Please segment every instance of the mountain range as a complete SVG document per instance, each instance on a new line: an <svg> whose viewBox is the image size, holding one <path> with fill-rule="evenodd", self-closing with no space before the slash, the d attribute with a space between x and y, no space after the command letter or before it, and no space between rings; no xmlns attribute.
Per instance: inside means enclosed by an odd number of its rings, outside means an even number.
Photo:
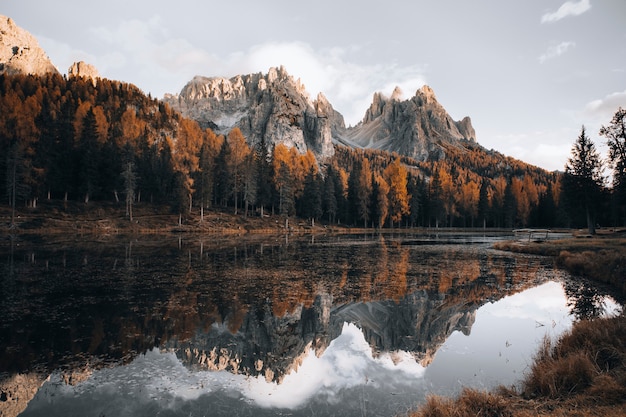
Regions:
<svg viewBox="0 0 626 417"><path fill-rule="evenodd" d="M195 76L178 94L166 94L162 100L185 116L198 122L201 126L225 135L234 127L239 127L251 145L263 142L269 147L279 143L295 148L301 153L311 150L321 161L334 155L334 145L338 144L356 148L370 148L393 152L413 158L419 161L440 160L445 157L445 146L461 146L465 143L476 143L476 135L469 117L455 122L438 102L432 89L427 86L421 88L409 100L400 100L401 92L397 87L390 97L376 92L361 122L352 127L346 127L343 117L321 93L312 100L299 78L295 80L284 67L270 68L266 74L260 73L236 76L231 78ZM0 74L31 74L60 73L33 36L18 26L10 17L0 16ZM99 76L97 70L91 65L80 62L72 65L68 70L68 76L83 76L96 80Z"/></svg>
<svg viewBox="0 0 626 417"><path fill-rule="evenodd" d="M331 157L334 151L333 144L339 144L355 148L368 148L394 152L421 161L442 159L445 155L443 144L458 146L464 143L476 143L476 135L469 116L460 121L454 121L437 99L432 89L426 85L420 88L411 99L400 100L402 92L397 87L390 97L376 92L361 122L352 127L346 127L343 116L335 109L321 92L313 101L300 80L296 80L282 67L269 69L267 74L240 75L230 78L197 76L185 85L179 94L165 96L164 101L187 117L196 120L203 126L224 134L234 127L239 127L252 144L264 141L268 144L284 143L290 147L294 146L301 152L311 149L319 158Z"/></svg>

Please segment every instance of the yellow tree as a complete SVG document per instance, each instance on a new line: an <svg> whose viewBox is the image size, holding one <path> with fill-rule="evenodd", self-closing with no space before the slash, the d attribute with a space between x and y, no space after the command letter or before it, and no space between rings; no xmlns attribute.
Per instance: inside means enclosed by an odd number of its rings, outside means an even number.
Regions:
<svg viewBox="0 0 626 417"><path fill-rule="evenodd" d="M145 128L146 123L144 122L136 116L136 112L133 108L129 108L122 114L121 121L122 136L119 138L123 143L118 143L119 148L123 146L127 143L131 143L133 147L137 147L137 141Z"/></svg>
<svg viewBox="0 0 626 417"><path fill-rule="evenodd" d="M461 185L460 189L460 204L462 209L466 214L470 216L472 227L475 218L478 214L478 204L480 193L480 187L475 181L469 180Z"/></svg>
<svg viewBox="0 0 626 417"><path fill-rule="evenodd" d="M203 133L197 123L188 119L182 119L180 123L180 127L173 154L174 169L177 174L177 179L179 190L179 201L181 209L188 204L189 210L191 212L194 180L192 174L198 170L199 162L199 152L202 145L202 141Z"/></svg>
<svg viewBox="0 0 626 417"><path fill-rule="evenodd" d="M279 213L287 217L292 214L295 208L294 174L295 168L293 165L294 160L290 151L284 144L278 144L274 147L272 164L274 175L274 183L279 196Z"/></svg>
<svg viewBox="0 0 626 417"><path fill-rule="evenodd" d="M503 220L504 214L505 198L507 186L507 182L506 177L500 176L493 180L493 191L491 201L492 208L498 221L498 227L503 225L499 223Z"/></svg>
<svg viewBox="0 0 626 417"><path fill-rule="evenodd" d="M407 187L407 170L401 163L399 158L396 158L391 164L386 167L383 174L389 186L389 214L392 224L395 222L400 222L403 216L409 214L409 197Z"/></svg>
<svg viewBox="0 0 626 417"><path fill-rule="evenodd" d="M229 157L227 163L228 169L230 172L233 183L235 202L235 215L238 211L238 198L243 189L245 182L245 175L246 171L244 166L251 152L251 150L246 140L241 131L237 126L228 133L227 140L230 150Z"/></svg>
<svg viewBox="0 0 626 417"><path fill-rule="evenodd" d="M442 164L439 170L439 176L441 191L441 201L443 205L444 211L447 217L451 220L452 216L456 215L456 188L454 184L452 176L449 171L446 164ZM448 221L448 225L450 225L450 221Z"/></svg>
<svg viewBox="0 0 626 417"><path fill-rule="evenodd" d="M92 109L96 123L97 140L102 144L106 142L108 138L109 127L109 123L106 115L104 110L102 106L94 106Z"/></svg>

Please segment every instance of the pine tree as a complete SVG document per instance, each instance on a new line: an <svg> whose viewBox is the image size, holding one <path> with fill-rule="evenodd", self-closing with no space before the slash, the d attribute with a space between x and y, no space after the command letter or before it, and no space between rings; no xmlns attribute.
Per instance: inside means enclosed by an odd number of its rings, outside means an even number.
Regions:
<svg viewBox="0 0 626 417"><path fill-rule="evenodd" d="M336 170L331 164L327 170L326 177L324 178L323 201L323 209L324 213L328 216L328 223L334 223L337 215L337 209L336 184Z"/></svg>
<svg viewBox="0 0 626 417"><path fill-rule="evenodd" d="M603 126L600 130L600 135L606 137L609 150L608 160L613 171L613 189L614 197L619 215L623 223L626 224L626 110L620 107L616 112L611 122L607 127Z"/></svg>
<svg viewBox="0 0 626 417"><path fill-rule="evenodd" d="M583 212L585 217L589 234L595 234L595 226L598 204L601 197L604 180L601 175L602 166L599 155L593 143L586 134L584 126L583 125L581 132L573 146L571 152L572 156L568 160L566 164L562 182L562 196L573 217L576 218L578 213Z"/></svg>
<svg viewBox="0 0 626 417"><path fill-rule="evenodd" d="M271 160L272 156L269 148L268 147L264 135L260 142L256 145L255 149L256 155L255 159L257 180L256 203L260 208L262 218L264 215L264 209L272 204L273 195L272 194L272 169Z"/></svg>
<svg viewBox="0 0 626 417"><path fill-rule="evenodd" d="M481 184L479 193L478 210L478 217L482 224L483 228L485 228L487 224L487 220L489 215L489 188L488 181L485 177Z"/></svg>
<svg viewBox="0 0 626 417"><path fill-rule="evenodd" d="M97 126L94 113L89 108L82 122L82 126L78 130L80 133L80 140L79 144L80 152L80 167L79 174L81 191L84 197L84 202L88 203L90 199L99 191L98 183L99 177L99 148L97 140Z"/></svg>

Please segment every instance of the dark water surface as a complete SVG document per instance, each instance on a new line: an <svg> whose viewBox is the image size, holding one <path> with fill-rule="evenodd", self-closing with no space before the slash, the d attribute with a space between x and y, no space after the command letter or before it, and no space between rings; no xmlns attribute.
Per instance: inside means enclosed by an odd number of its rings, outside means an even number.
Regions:
<svg viewBox="0 0 626 417"><path fill-rule="evenodd" d="M554 338L570 327L575 318L622 308L602 291L554 268L550 258L507 253L491 249L491 243L507 236L471 235L400 235L291 238L283 237L143 237L130 240L5 240L0 249L2 277L0 339L0 410L2 415L47 416L72 416L365 415L391 416L406 412L430 394L455 395L464 387L484 388L519 383L544 335Z"/></svg>

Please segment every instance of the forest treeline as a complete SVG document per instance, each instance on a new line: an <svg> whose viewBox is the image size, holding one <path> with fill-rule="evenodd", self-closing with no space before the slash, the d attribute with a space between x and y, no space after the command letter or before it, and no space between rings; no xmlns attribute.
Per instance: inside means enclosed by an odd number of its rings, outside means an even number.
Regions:
<svg viewBox="0 0 626 417"><path fill-rule="evenodd" d="M447 157L442 161L422 162L387 152L336 147L335 156L319 162L312 153L300 154L293 148L263 143L250 144L236 127L224 137L197 124L130 84L104 79L97 80L49 74L41 77L28 75L0 76L0 184L7 205L35 207L40 199L83 201L88 207L90 201L115 201L126 206L127 215L132 219L132 209L138 202L167 205L182 216L214 207L229 207L242 216L270 214L367 227L428 226L482 227L575 226L585 219L562 207L560 196L562 174L549 172L469 143L462 146L443 145ZM614 220L607 215L597 219L608 223Z"/></svg>

